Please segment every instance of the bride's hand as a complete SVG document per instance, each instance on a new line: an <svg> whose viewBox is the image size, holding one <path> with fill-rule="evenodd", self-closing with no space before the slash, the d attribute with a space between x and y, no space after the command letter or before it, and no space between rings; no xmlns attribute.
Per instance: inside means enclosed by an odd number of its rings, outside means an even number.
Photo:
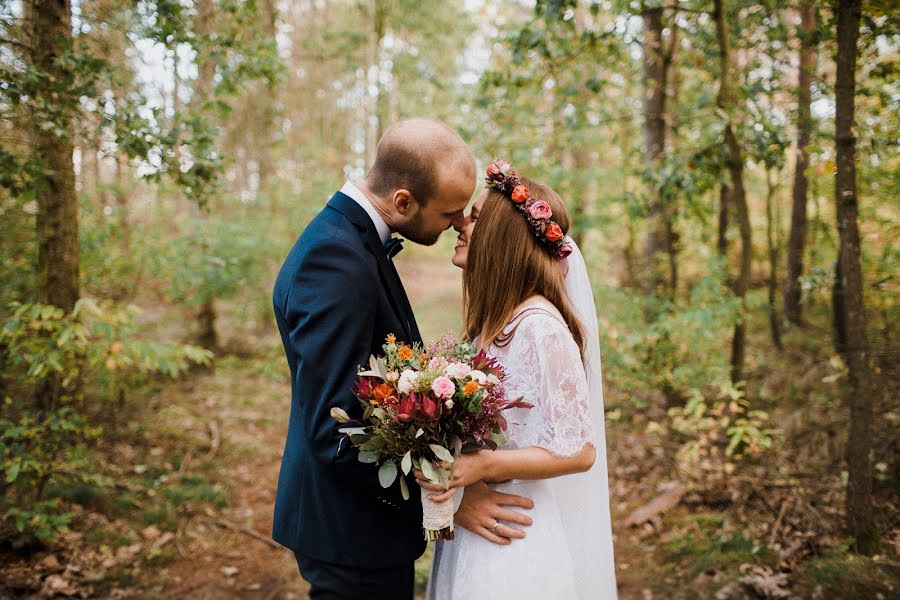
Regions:
<svg viewBox="0 0 900 600"><path fill-rule="evenodd" d="M446 491L440 489L440 493L429 495L430 499L436 502L442 502L450 499L458 488L464 487L480 481L488 476L489 462L491 455L491 451L485 450L480 450L475 452L463 454L452 463L443 462L439 465L448 471L452 470L453 476ZM432 488L425 488L431 491L439 491Z"/></svg>

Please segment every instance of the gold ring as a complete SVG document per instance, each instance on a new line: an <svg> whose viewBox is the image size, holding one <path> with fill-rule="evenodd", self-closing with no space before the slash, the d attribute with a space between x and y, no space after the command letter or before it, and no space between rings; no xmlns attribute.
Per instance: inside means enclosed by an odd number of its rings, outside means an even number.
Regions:
<svg viewBox="0 0 900 600"><path fill-rule="evenodd" d="M497 531L497 530L501 524L498 519L496 522L492 529L491 528L492 533L496 533Z"/></svg>

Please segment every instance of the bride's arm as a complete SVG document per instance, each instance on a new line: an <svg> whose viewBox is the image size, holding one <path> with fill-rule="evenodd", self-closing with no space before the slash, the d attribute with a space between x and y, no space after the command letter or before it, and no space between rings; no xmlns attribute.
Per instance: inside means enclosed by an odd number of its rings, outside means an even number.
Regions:
<svg viewBox="0 0 900 600"><path fill-rule="evenodd" d="M593 445L587 443L579 452L570 456L559 456L543 448L535 446L523 449L507 450L482 450L462 455L453 465L443 464L448 470L452 466L453 476L448 490L424 480L424 475L418 480L421 487L437 493L430 498L439 502L449 499L457 488L466 486L478 481L495 482L513 479L532 480L545 479L588 471L595 461L595 450Z"/></svg>
<svg viewBox="0 0 900 600"><path fill-rule="evenodd" d="M523 320L516 334L518 345L510 350L510 366L515 369L528 365L520 377L529 381L527 387L538 401L531 411L539 411L533 417L540 426L519 436L518 441L526 448L494 451L482 450L459 457L453 467L452 489L482 480L490 482L511 479L537 480L586 471L593 465L595 457L587 383L579 349L568 329L558 319L548 316L533 316ZM437 492L441 487L422 485L426 489ZM436 500L441 500L445 494L441 494Z"/></svg>

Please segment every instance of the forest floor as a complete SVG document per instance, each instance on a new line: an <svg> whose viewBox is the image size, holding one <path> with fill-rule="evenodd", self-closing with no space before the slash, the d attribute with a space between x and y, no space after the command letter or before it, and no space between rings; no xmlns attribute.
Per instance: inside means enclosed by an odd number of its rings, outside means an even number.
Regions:
<svg viewBox="0 0 900 600"><path fill-rule="evenodd" d="M272 510L289 406L290 388L275 326L249 332L239 323L219 323L228 332L214 370L198 371L176 382L158 381L125 401L98 450L116 484L104 487L83 486L63 491L76 509L71 531L52 550L0 554L0 595L14 597L159 598L300 600L308 595L291 553L271 541ZM611 410L608 426L608 455L618 583L621 600L664 598L889 598L899 590L900 572L895 558L853 559L836 542L822 543L834 528L815 530L816 520L839 521L840 478L817 477L818 485L794 486L785 494L774 471L747 486L715 492L716 485L680 494L671 451L647 425L652 419L636 411ZM447 270L433 258L399 263L426 339L459 326L459 273ZM665 511L648 510L650 518L639 526L625 527L626 517L656 498ZM428 568L428 554L417 565L418 588L424 589ZM612 384L606 387L607 406L625 406Z"/></svg>

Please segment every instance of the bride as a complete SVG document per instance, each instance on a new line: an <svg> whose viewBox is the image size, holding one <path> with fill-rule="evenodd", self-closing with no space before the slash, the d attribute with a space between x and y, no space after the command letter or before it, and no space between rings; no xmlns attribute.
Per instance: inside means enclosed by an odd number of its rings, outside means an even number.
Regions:
<svg viewBox="0 0 900 600"><path fill-rule="evenodd" d="M468 226L461 233L452 263L464 269L465 334L505 366L508 398L522 397L534 407L507 411L509 444L498 451L485 450L463 455L453 466L453 477L448 490L432 484L417 472L420 486L431 491L434 501L450 501L458 489L484 480L494 490L529 498L535 506L527 513L533 522L524 538L503 546L490 542L484 534L458 528L455 541L438 542L427 593L428 600L507 599L615 599L616 589L609 508L599 348L595 308L584 260L574 241L565 236L569 222L562 199L548 186L519 177L507 162L496 161L488 167L488 187L473 205ZM497 521L487 529L511 538L512 523Z"/></svg>

